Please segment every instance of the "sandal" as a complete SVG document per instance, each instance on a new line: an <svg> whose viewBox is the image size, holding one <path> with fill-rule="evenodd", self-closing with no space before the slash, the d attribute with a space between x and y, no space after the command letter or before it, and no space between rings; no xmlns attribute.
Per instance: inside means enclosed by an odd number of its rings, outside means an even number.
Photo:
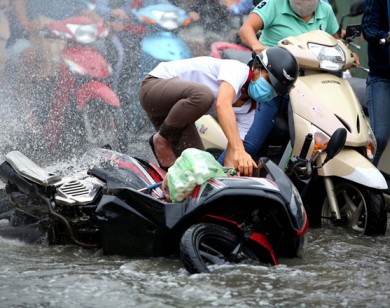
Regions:
<svg viewBox="0 0 390 308"><path fill-rule="evenodd" d="M161 165L158 159L155 151L154 146L153 138L155 134L154 134L149 137L149 144L156 159L159 165L159 167L165 171L169 171L168 170L169 167L165 167Z"/></svg>

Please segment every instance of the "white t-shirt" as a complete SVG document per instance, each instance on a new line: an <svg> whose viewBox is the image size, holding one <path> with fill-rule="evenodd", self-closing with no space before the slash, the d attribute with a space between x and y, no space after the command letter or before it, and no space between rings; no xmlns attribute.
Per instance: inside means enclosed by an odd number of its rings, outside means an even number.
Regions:
<svg viewBox="0 0 390 308"><path fill-rule="evenodd" d="M241 89L247 80L249 73L249 67L245 64L236 60L220 59L205 56L203 57L198 57L161 63L148 74L152 76L165 79L177 77L184 80L200 83L209 87L212 91L215 98L214 103L208 113L216 118L215 104L221 82L226 81L233 87L236 95L234 102L241 96ZM251 107L251 100L248 100L245 104L240 107L233 107L236 116L238 129L242 140L252 124L254 116L254 111L248 112Z"/></svg>

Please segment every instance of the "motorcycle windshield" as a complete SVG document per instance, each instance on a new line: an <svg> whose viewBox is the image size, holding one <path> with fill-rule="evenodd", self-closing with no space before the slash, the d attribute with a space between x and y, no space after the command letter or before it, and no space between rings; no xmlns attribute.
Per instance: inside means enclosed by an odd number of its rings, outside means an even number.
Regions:
<svg viewBox="0 0 390 308"><path fill-rule="evenodd" d="M126 187L129 187L135 189L140 189L155 183L155 181L149 174L136 158L130 156L106 149L95 148L97 149L92 149L85 153L81 161L81 165L89 168L96 167L101 168L111 173L119 183Z"/></svg>
<svg viewBox="0 0 390 308"><path fill-rule="evenodd" d="M145 5L140 8L130 10L139 20L141 22L148 24L156 24L163 28L169 30L173 30L178 28L182 26L188 18L186 11L166 1L151 1L158 3L153 3L149 5Z"/></svg>

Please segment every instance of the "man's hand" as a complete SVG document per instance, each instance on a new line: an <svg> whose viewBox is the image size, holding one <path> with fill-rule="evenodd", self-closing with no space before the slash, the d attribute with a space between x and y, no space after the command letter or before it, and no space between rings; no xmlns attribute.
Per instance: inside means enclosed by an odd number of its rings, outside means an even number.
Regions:
<svg viewBox="0 0 390 308"><path fill-rule="evenodd" d="M228 145L224 162L224 166L228 166L233 167L239 172L239 175L246 176L252 176L253 172L253 168L257 168L257 164L254 161L250 155L243 150L234 150Z"/></svg>
<svg viewBox="0 0 390 308"><path fill-rule="evenodd" d="M238 130L236 119L232 105L236 96L235 90L232 85L225 81L222 81L218 91L216 106L216 110L219 123L228 140L228 144L225 161L225 166L234 167L241 175L250 176L252 175L253 168L256 164L248 153L246 152Z"/></svg>
<svg viewBox="0 0 390 308"><path fill-rule="evenodd" d="M356 67L360 67L360 61L359 57L357 53L353 53L354 60L354 64Z"/></svg>

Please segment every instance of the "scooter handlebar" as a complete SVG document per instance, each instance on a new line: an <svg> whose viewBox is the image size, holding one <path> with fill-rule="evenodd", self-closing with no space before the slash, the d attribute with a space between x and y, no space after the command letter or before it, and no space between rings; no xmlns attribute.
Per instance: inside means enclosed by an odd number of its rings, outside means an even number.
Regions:
<svg viewBox="0 0 390 308"><path fill-rule="evenodd" d="M304 160L305 159L306 159L311 143L313 139L313 135L309 133L306 137L300 153L299 158Z"/></svg>

